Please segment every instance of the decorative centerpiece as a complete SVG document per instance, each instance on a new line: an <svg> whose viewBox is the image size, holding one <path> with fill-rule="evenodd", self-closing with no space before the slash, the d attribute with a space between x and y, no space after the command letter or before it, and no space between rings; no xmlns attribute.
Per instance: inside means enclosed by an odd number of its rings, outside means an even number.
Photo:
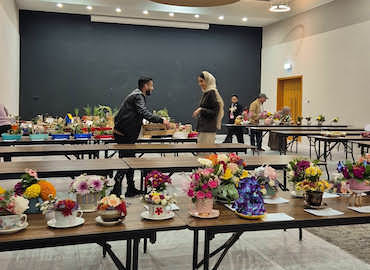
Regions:
<svg viewBox="0 0 370 270"><path fill-rule="evenodd" d="M92 129L88 127L86 133L83 129L82 123L78 122L76 123L75 123L73 127L74 133L74 138L80 140L84 140L91 139L92 135L91 130Z"/></svg>
<svg viewBox="0 0 370 270"><path fill-rule="evenodd" d="M104 225L114 225L122 222L126 216L127 215L127 211L126 204L124 197L122 195L119 199L114 193L110 195L103 198L99 201L97 209L100 216L98 217L97 217L96 221Z"/></svg>
<svg viewBox="0 0 370 270"><path fill-rule="evenodd" d="M102 176L92 175L88 175L84 174L77 177L71 182L70 189L71 192L76 194L76 198L81 210L85 212L92 212L96 211L97 206L98 202L101 198L106 196L106 193L108 189L114 186L114 180Z"/></svg>
<svg viewBox="0 0 370 270"><path fill-rule="evenodd" d="M296 183L296 190L305 192L305 202L307 207L314 208L321 208L322 206L323 193L331 187L329 183L325 180L320 180L322 173L321 169L318 166L314 165L309 167L305 170L305 180Z"/></svg>
<svg viewBox="0 0 370 270"><path fill-rule="evenodd" d="M365 157L361 157L357 162L353 163L349 161L343 162L339 162L337 168L338 172L342 174L342 180L348 183L351 190L356 191L370 191L370 156L368 153Z"/></svg>
<svg viewBox="0 0 370 270"><path fill-rule="evenodd" d="M29 201L21 196L16 195L11 191L7 191L0 187L0 234L5 234L14 233L24 229L28 226L27 219L27 215L23 214L28 208Z"/></svg>
<svg viewBox="0 0 370 270"><path fill-rule="evenodd" d="M38 179L37 171L30 169L26 169L24 174L21 177L21 181L17 183L14 187L15 194L19 196L23 196L25 198L29 200L29 207L26 213L31 214L40 213L40 209L36 206L43 201L49 200L50 196L55 198L56 194L56 191L54 187L49 181L43 180Z"/></svg>
<svg viewBox="0 0 370 270"><path fill-rule="evenodd" d="M29 135L30 140L33 141L41 141L46 140L50 137L49 136L44 126L36 124L32 125L31 133Z"/></svg>
<svg viewBox="0 0 370 270"><path fill-rule="evenodd" d="M298 116L297 119L296 123L299 127L300 126L302 125L303 117L302 116Z"/></svg>
<svg viewBox="0 0 370 270"><path fill-rule="evenodd" d="M259 219L264 217L265 211L263 196L260 185L255 177L245 178L240 180L238 187L239 198L234 202L233 206L238 216L248 219Z"/></svg>
<svg viewBox="0 0 370 270"><path fill-rule="evenodd" d="M187 196L191 198L195 208L190 211L190 215L202 218L214 218L219 216L219 211L213 209L214 197L216 194L220 181L218 177L214 172L214 168L203 168L197 170L191 174L190 180L187 187L185 189Z"/></svg>
<svg viewBox="0 0 370 270"><path fill-rule="evenodd" d="M317 116L316 120L318 125L321 126L326 120L324 115L320 114L321 115Z"/></svg>
<svg viewBox="0 0 370 270"><path fill-rule="evenodd" d="M8 133L2 133L1 135L3 140L6 141L16 141L21 140L22 136L22 130L19 124L14 124L13 126L12 124L10 131L9 129Z"/></svg>
<svg viewBox="0 0 370 270"><path fill-rule="evenodd" d="M262 192L264 198L276 198L278 192L279 184L280 184L278 180L277 179L277 174L276 170L269 166L262 166L255 169L254 174L257 181L260 184L261 188L261 194Z"/></svg>
<svg viewBox="0 0 370 270"><path fill-rule="evenodd" d="M57 140L65 140L69 139L71 134L70 133L65 131L65 120L61 118L58 118L57 123L54 128L54 130L52 134L51 135L52 139Z"/></svg>
<svg viewBox="0 0 370 270"><path fill-rule="evenodd" d="M306 179L305 174L306 169L316 164L317 163L312 163L306 159L298 158L299 159L294 159L290 161L287 167L288 176L288 180L293 184L293 188L292 195L296 197L303 197L304 195L303 191L299 190L296 189L296 184Z"/></svg>
<svg viewBox="0 0 370 270"><path fill-rule="evenodd" d="M232 153L227 155L225 154L216 155L218 154L213 154L205 158L198 159L203 168L212 168L215 175L220 179L220 183L216 190L216 200L227 203L231 203L237 199L238 197L237 185L240 179L248 177L248 171L244 170L246 164L240 157Z"/></svg>

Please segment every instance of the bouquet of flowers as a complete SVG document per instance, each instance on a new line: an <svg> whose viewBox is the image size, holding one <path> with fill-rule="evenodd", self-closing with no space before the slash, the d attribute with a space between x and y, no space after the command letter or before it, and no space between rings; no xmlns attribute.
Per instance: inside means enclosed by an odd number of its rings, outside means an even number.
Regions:
<svg viewBox="0 0 370 270"><path fill-rule="evenodd" d="M144 196L144 201L150 204L154 204L159 205L166 206L170 204L175 203L175 201L173 197L168 195L165 195L159 192L155 191L151 191L150 193Z"/></svg>
<svg viewBox="0 0 370 270"><path fill-rule="evenodd" d="M296 190L299 191L306 191L304 192L311 191L316 191L323 192L329 189L330 187L329 183L328 182L324 180L320 180L322 173L321 169L316 165L313 165L305 169L305 176L304 180L300 181L301 182L296 183Z"/></svg>
<svg viewBox="0 0 370 270"><path fill-rule="evenodd" d="M340 178L345 181L349 181L354 180L360 184L368 185L370 190L370 156L369 154L364 157L361 157L357 162L353 163L349 161L343 162L339 162L338 165L337 169L341 176ZM352 186L354 186L356 182L352 181Z"/></svg>
<svg viewBox="0 0 370 270"><path fill-rule="evenodd" d="M264 111L259 114L259 119L265 119L273 115L272 114L271 112Z"/></svg>
<svg viewBox="0 0 370 270"><path fill-rule="evenodd" d="M262 166L255 169L254 174L257 181L260 185L262 194L266 197L274 197L276 194L280 185L279 181L277 179L277 174L276 170L269 166Z"/></svg>
<svg viewBox="0 0 370 270"><path fill-rule="evenodd" d="M113 186L114 186L115 181L102 176L92 175L82 174L74 179L71 183L70 186L70 191L79 195L86 195L90 193L99 193L103 198L106 194L107 190Z"/></svg>
<svg viewBox="0 0 370 270"><path fill-rule="evenodd" d="M58 211L62 213L64 217L71 216L73 211L78 210L78 203L70 199L60 200L56 199L58 198L52 197L50 195L49 200L40 203L37 205L43 213L44 214L45 214L49 211Z"/></svg>
<svg viewBox="0 0 370 270"><path fill-rule="evenodd" d="M318 163L316 162L313 163L305 159L295 159L291 161L290 161L287 167L288 176L288 180L293 183L295 184L306 179L306 169Z"/></svg>
<svg viewBox="0 0 370 270"><path fill-rule="evenodd" d="M191 198L194 204L197 200L209 199L213 199L216 194L216 190L219 185L220 181L213 168L201 168L192 173L190 178L191 180L185 190L187 194L187 196Z"/></svg>
<svg viewBox="0 0 370 270"><path fill-rule="evenodd" d="M171 184L172 182L171 178L167 175L160 172L156 170L155 170L151 172L145 177L145 185L153 190L155 190L158 192L165 191L167 186L167 184Z"/></svg>
<svg viewBox="0 0 370 270"><path fill-rule="evenodd" d="M29 207L29 201L23 197L15 194L11 191L7 191L0 187L0 215L20 215L24 213Z"/></svg>
<svg viewBox="0 0 370 270"><path fill-rule="evenodd" d="M220 199L225 200L229 202L236 200L238 196L237 186L240 180L248 177L248 171L244 170L246 164L240 157L232 153L227 155L225 154L219 154L221 155L214 154L207 157L198 159L203 168L209 168L213 169L213 173L220 179L220 184L216 191L216 197Z"/></svg>
<svg viewBox="0 0 370 270"><path fill-rule="evenodd" d="M127 210L126 203L123 196L120 197L122 198L118 198L115 194L111 194L111 195L105 197L100 200L97 208L99 211L104 222L105 221L114 221L118 220L127 215Z"/></svg>

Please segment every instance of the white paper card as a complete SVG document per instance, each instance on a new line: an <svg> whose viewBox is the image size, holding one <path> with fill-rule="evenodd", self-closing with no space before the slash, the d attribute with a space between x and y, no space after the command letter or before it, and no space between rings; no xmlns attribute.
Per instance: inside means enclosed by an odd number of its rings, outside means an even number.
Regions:
<svg viewBox="0 0 370 270"><path fill-rule="evenodd" d="M324 192L323 197L325 199L334 198L338 198L339 196L339 195L334 193L330 193Z"/></svg>
<svg viewBox="0 0 370 270"><path fill-rule="evenodd" d="M348 207L348 209L350 209L360 213L370 213L370 206L363 206L361 207Z"/></svg>
<svg viewBox="0 0 370 270"><path fill-rule="evenodd" d="M177 211L181 209L177 206L177 205L173 203L173 204L168 205L167 209L171 211Z"/></svg>
<svg viewBox="0 0 370 270"><path fill-rule="evenodd" d="M225 207L234 212L235 210L232 206L231 204L224 204Z"/></svg>
<svg viewBox="0 0 370 270"><path fill-rule="evenodd" d="M331 208L325 208L327 209L322 209L318 210L314 209L305 209L303 210L313 215L322 217L333 216L339 215L343 215L344 213Z"/></svg>
<svg viewBox="0 0 370 270"><path fill-rule="evenodd" d="M289 201L289 200L279 197L271 199L264 199L264 203L267 204L281 204L288 203Z"/></svg>
<svg viewBox="0 0 370 270"><path fill-rule="evenodd" d="M289 221L294 220L294 218L284 213L267 213L263 219L263 221L268 222L285 221Z"/></svg>

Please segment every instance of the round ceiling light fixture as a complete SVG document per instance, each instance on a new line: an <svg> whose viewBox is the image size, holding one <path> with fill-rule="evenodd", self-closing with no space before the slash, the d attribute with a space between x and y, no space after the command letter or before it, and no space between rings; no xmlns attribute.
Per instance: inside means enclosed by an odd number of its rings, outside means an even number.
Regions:
<svg viewBox="0 0 370 270"><path fill-rule="evenodd" d="M289 5L287 4L281 3L277 3L279 4L272 4L269 10L272 12L289 12L291 9Z"/></svg>
<svg viewBox="0 0 370 270"><path fill-rule="evenodd" d="M241 1L239 0L151 0L151 1L162 4L173 5L178 6L197 7L205 7L218 6L231 4Z"/></svg>

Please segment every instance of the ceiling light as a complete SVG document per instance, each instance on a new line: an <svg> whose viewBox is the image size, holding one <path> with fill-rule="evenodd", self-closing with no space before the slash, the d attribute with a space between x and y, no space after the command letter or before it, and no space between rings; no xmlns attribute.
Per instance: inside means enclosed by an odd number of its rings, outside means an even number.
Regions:
<svg viewBox="0 0 370 270"><path fill-rule="evenodd" d="M249 20L247 19L249 18L246 17L242 18L243 23L244 22L247 22Z"/></svg>
<svg viewBox="0 0 370 270"><path fill-rule="evenodd" d="M201 16L199 14L195 14L194 16L195 18L199 18Z"/></svg>
<svg viewBox="0 0 370 270"><path fill-rule="evenodd" d="M85 7L87 8L85 9L92 10L93 8L93 7L89 5Z"/></svg>
<svg viewBox="0 0 370 270"><path fill-rule="evenodd" d="M118 13L121 13L122 11L122 9L118 7L119 8L117 8L114 10Z"/></svg>
<svg viewBox="0 0 370 270"><path fill-rule="evenodd" d="M220 20L224 20L224 16L222 15L217 18Z"/></svg>
<svg viewBox="0 0 370 270"><path fill-rule="evenodd" d="M148 10L144 10L143 13L144 15L148 15L149 14Z"/></svg>
<svg viewBox="0 0 370 270"><path fill-rule="evenodd" d="M169 15L170 17L174 17L174 13L172 12L170 12Z"/></svg>
<svg viewBox="0 0 370 270"><path fill-rule="evenodd" d="M272 12L287 12L291 10L290 6L287 4L275 4L271 5L271 6L269 10Z"/></svg>
<svg viewBox="0 0 370 270"><path fill-rule="evenodd" d="M63 4L61 3L57 3L56 7L57 6L59 8L63 8Z"/></svg>

